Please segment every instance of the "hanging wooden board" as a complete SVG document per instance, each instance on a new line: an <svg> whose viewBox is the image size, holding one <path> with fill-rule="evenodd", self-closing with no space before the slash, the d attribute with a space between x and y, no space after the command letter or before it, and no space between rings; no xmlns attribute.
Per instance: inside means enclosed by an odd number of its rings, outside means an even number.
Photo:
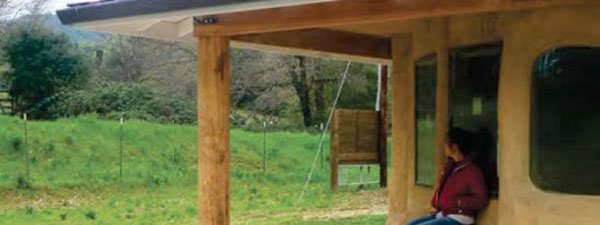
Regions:
<svg viewBox="0 0 600 225"><path fill-rule="evenodd" d="M332 190L337 191L338 187L338 166L344 164L376 164L385 167L384 161L386 157L381 157L380 144L380 112L376 111L360 110L351 110L341 109L334 112L331 131L331 151L330 155ZM385 177L380 177L380 179L385 179Z"/></svg>

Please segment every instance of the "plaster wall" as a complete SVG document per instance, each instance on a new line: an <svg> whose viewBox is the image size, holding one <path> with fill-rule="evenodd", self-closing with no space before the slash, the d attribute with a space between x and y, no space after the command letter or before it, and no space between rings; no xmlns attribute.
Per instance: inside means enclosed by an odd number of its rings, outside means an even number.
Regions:
<svg viewBox="0 0 600 225"><path fill-rule="evenodd" d="M533 184L530 178L530 108L532 72L535 59L546 51L556 47L577 45L582 46L600 46L600 29L597 29L600 18L600 5L590 5L571 7L563 7L526 12L514 13L503 15L501 28L504 38L504 52L501 71L499 94L499 162L500 192L499 225L522 225L543 224L547 225L578 224L598 224L600 220L600 196L590 196L553 193L542 191Z"/></svg>
<svg viewBox="0 0 600 225"><path fill-rule="evenodd" d="M600 219L600 196L587 196L545 192L536 187L529 178L531 78L534 60L546 51L559 46L600 46L600 31L597 27L600 20L600 4L585 4L587 5L557 7L516 12L455 16L448 18L436 18L418 21L407 24L411 45L412 61L431 54L440 53L447 55L448 50L443 48L444 38L449 48L499 42L503 42L502 63L499 85L498 116L499 129L498 146L499 159L498 168L500 182L499 199L492 199L488 207L479 218L478 225L528 225L597 224ZM402 193L390 193L390 202L405 201L405 211L391 210L390 213L405 215L406 220L396 220L390 216L387 224L403 224L407 221L426 214L431 210L429 204L434 188L415 185L414 115L409 116L403 114L404 118L412 118L407 121L400 118L392 118L393 124L410 122L412 127L403 127L402 134L411 133L401 141L412 144L403 143L391 156L393 161L395 153L402 152L403 176L407 180L395 182L406 188ZM402 63L395 63L397 70L407 72L414 76L414 64ZM411 86L398 81L398 76L392 76L392 83L405 87ZM403 112L407 111L414 113L413 101ZM414 98L414 92L407 95L404 99ZM399 168L390 174L391 178L395 177ZM400 106L395 98L393 109ZM442 151L436 150L437 157L441 157ZM436 113L448 113L445 109ZM392 167L400 162L392 161ZM436 166L440 166L441 162L437 160ZM444 34L444 25L448 33ZM437 75L444 75L445 71ZM391 51L400 51L395 48Z"/></svg>

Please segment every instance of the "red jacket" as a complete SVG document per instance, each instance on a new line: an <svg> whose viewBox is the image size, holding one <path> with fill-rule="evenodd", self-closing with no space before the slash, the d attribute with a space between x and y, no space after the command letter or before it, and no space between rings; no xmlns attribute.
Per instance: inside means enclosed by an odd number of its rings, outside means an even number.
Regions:
<svg viewBox="0 0 600 225"><path fill-rule="evenodd" d="M466 158L458 163L451 159L447 162L431 202L432 206L436 209L435 213L441 212L445 216L449 214L459 214L474 217L476 217L480 211L486 207L488 202L488 196L483 175L480 169L475 165L471 159Z"/></svg>

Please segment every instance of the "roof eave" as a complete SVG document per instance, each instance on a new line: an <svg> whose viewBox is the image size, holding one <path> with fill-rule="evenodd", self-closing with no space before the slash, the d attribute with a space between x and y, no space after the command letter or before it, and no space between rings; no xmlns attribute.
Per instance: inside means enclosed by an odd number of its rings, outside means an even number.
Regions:
<svg viewBox="0 0 600 225"><path fill-rule="evenodd" d="M148 19L158 19L178 16L182 17L199 16L208 14L247 11L269 8L283 7L322 2L333 1L335 0L200 0L120 0L116 1L99 2L92 4L82 5L60 10L56 12L61 22L66 25L105 24L117 21L121 22L125 20Z"/></svg>
<svg viewBox="0 0 600 225"><path fill-rule="evenodd" d="M254 2L257 0L204 0L200 1L180 0L121 0L119 1L113 1L101 2L77 6L57 11L57 14L62 23L70 25L72 24L106 20L121 18L141 16L151 14L157 14L169 12L186 10L204 8L218 6Z"/></svg>

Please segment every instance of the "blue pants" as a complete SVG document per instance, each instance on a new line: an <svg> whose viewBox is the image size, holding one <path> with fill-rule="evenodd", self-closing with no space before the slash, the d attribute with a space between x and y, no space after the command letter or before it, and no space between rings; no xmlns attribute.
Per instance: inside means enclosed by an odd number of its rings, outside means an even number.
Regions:
<svg viewBox="0 0 600 225"><path fill-rule="evenodd" d="M437 219L434 214L429 216L423 217L415 220L407 224L408 225L459 225L461 224L452 219L448 218L443 218Z"/></svg>

